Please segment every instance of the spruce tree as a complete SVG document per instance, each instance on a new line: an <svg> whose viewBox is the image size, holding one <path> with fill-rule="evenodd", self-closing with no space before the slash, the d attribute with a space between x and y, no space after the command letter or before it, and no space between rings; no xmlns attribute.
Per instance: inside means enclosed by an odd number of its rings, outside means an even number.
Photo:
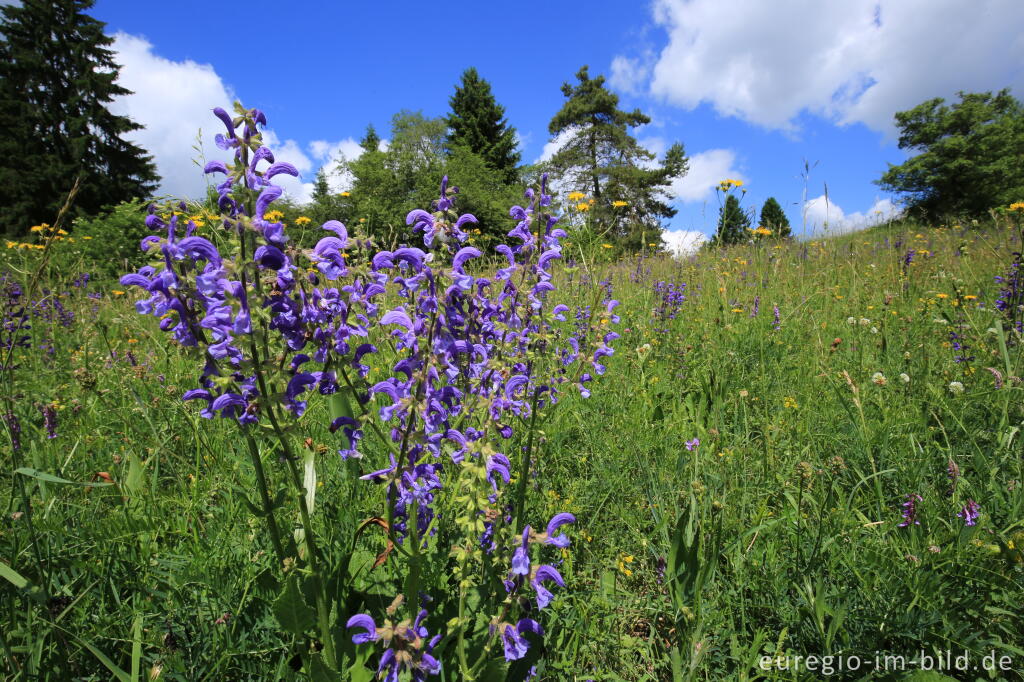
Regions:
<svg viewBox="0 0 1024 682"><path fill-rule="evenodd" d="M379 150L381 139L377 133L373 125L369 124L363 137L359 143L364 152L375 152Z"/></svg>
<svg viewBox="0 0 1024 682"><path fill-rule="evenodd" d="M449 101L451 112L447 119L448 130L447 145L450 149L457 145L462 145L481 157L490 169L499 172L507 184L517 183L519 179L517 167L521 157L517 149L515 129L508 125L504 108L497 103L488 81L480 77L475 68L471 67L462 73L461 81Z"/></svg>
<svg viewBox="0 0 1024 682"><path fill-rule="evenodd" d="M750 217L742 208L736 194L726 194L725 204L720 208L717 230L713 243L720 246L732 245L747 242L750 238Z"/></svg>
<svg viewBox="0 0 1024 682"><path fill-rule="evenodd" d="M676 215L668 193L672 181L684 175L689 167L682 144L676 143L669 148L660 164L654 163L656 156L642 146L630 133L630 129L650 122L650 118L637 109L631 112L620 110L618 96L606 88L604 76L591 78L585 65L576 75L578 84L564 83L562 91L567 100L549 124L549 134L563 137L563 144L551 160L551 164L563 187L585 193L594 199L590 220L596 231L626 250L638 249L643 239L656 242L664 220Z"/></svg>
<svg viewBox="0 0 1024 682"><path fill-rule="evenodd" d="M791 230L789 221L781 206L774 197L769 197L764 203L761 209L760 214L759 226L772 231L771 238L783 239L787 239L791 237Z"/></svg>
<svg viewBox="0 0 1024 682"><path fill-rule="evenodd" d="M116 97L131 94L116 83L119 68L109 48L114 40L103 33L105 24L85 14L93 0L25 0L19 5L0 6L0 126L4 131L0 139L0 204L5 210L4 231L8 234L25 233L34 223L52 222L77 176L82 180L75 204L75 214L96 213L102 208L127 200L148 197L155 189L158 178L151 157L141 148L124 140L123 136L142 127L125 117L112 114L107 107Z"/></svg>

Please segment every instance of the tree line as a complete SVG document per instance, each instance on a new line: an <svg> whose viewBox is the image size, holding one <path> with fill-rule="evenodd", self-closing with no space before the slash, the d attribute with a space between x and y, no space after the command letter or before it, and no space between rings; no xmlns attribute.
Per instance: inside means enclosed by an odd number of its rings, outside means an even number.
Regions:
<svg viewBox="0 0 1024 682"><path fill-rule="evenodd" d="M616 255L660 244L660 234L675 215L671 185L687 173L689 161L679 141L658 157L637 140L636 129L651 122L641 110L621 110L618 96L584 66L561 89L564 100L547 127L558 150L543 163L523 164L517 135L488 83L473 67L466 70L454 90L447 115L431 118L418 111L399 111L392 118L386 144L372 125L366 128L358 158L344 159L316 175L311 203L298 208L316 224L330 218L341 218L368 235L384 241L400 238L405 214L434 200L440 176L447 174L460 189L459 207L479 218L473 237L481 246L505 236L508 206L521 201L523 187L548 171L568 224L577 226L580 237L604 244ZM94 216L121 202L151 198L160 182L153 159L146 151L124 139L140 125L108 110L115 97L131 94L117 83L118 69L103 23L86 14L94 0L27 0L0 8L0 201L5 218L0 229L7 237L26 234L31 226L54 219L72 185L80 183L71 216ZM976 216L1024 197L1024 107L1005 89L998 93L959 93L959 103L933 99L895 116L900 148L912 155L903 164L891 165L876 183L921 217ZM728 179L719 186L718 226L712 243L728 244L764 238L789 238L791 228L781 205L770 196L756 217L741 208L742 187ZM339 174L347 189L333 192L327 172Z"/></svg>

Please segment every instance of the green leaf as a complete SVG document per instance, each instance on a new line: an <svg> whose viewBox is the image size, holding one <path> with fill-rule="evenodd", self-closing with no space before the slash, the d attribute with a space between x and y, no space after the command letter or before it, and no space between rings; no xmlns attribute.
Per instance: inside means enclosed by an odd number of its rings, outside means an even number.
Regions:
<svg viewBox="0 0 1024 682"><path fill-rule="evenodd" d="M7 564L1 561L0 562L0 577L2 577L19 589L24 588L28 585L28 580L22 576Z"/></svg>
<svg viewBox="0 0 1024 682"><path fill-rule="evenodd" d="M93 654L117 679L120 682L133 682L131 676L125 671L118 666L100 650L88 642L72 635L73 637Z"/></svg>
<svg viewBox="0 0 1024 682"><path fill-rule="evenodd" d="M140 681L142 657L142 638L143 616L139 614L136 618L133 624L133 641L131 667L132 667L131 678L134 682Z"/></svg>
<svg viewBox="0 0 1024 682"><path fill-rule="evenodd" d="M306 667L306 671L309 677L312 682L342 682L342 675L328 666L323 660L319 653L315 653L310 657Z"/></svg>
<svg viewBox="0 0 1024 682"><path fill-rule="evenodd" d="M302 635L307 631L313 628L316 620L314 611L307 605L299 588L297 575L293 575L289 577L283 590L273 604L273 611L280 625L287 631L296 635Z"/></svg>
<svg viewBox="0 0 1024 682"><path fill-rule="evenodd" d="M30 468L24 467L15 470L15 473L46 482L52 483L63 484L97 487L109 486L114 484L107 482L78 482L68 480Z"/></svg>

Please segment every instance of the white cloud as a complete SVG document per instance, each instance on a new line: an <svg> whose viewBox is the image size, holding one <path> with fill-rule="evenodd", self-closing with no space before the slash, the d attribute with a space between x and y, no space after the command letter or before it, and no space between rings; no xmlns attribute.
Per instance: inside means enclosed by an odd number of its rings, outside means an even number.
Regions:
<svg viewBox="0 0 1024 682"><path fill-rule="evenodd" d="M224 84L211 65L190 61L174 62L154 54L150 43L144 38L117 32L112 48L115 52L115 60L121 67L118 83L134 93L114 100L109 107L116 115L126 115L145 128L124 136L153 154L161 179L160 192L175 196L197 197L204 194L207 183L201 168L192 161L199 156L192 147L201 128L204 146L211 147L208 140L224 126L211 113L212 108L220 106L230 110L235 97L230 88Z"/></svg>
<svg viewBox="0 0 1024 682"><path fill-rule="evenodd" d="M888 198L878 200L865 212L856 212L847 214L837 204L826 200L825 194L805 202L803 213L810 236L816 237L843 234L860 230L892 219L900 215L901 209Z"/></svg>
<svg viewBox="0 0 1024 682"><path fill-rule="evenodd" d="M689 169L687 174L673 182L670 192L673 197L684 202L699 202L710 198L715 187L723 180L728 178L746 181L742 173L735 169L736 155L731 149L712 149L692 155L689 159Z"/></svg>
<svg viewBox="0 0 1024 682"><path fill-rule="evenodd" d="M649 78L651 67L648 59L631 58L619 55L614 58L611 65L611 74L608 81L610 86L615 89L628 94L635 94L642 90L645 82Z"/></svg>
<svg viewBox="0 0 1024 682"><path fill-rule="evenodd" d="M954 97L957 90L982 91L1011 86L1019 97L1024 90L1024 31L1024 4L1017 0L851 0L847 2L736 0L727 4L713 0L655 0L653 19L668 32L668 44L662 49L651 72L650 92L688 110L709 102L718 112L773 129L794 129L793 119L804 110L846 124L859 122L892 135L892 115L932 97ZM626 80L643 73L641 60L617 56L612 65L613 76Z"/></svg>
<svg viewBox="0 0 1024 682"><path fill-rule="evenodd" d="M559 133L556 137L545 143L540 156L534 163L541 163L549 161L572 137L575 132L571 127Z"/></svg>
<svg viewBox="0 0 1024 682"><path fill-rule="evenodd" d="M707 237L700 231L673 230L667 230L662 232L662 240L667 248L673 255L680 256L689 254L697 251L703 243L707 241Z"/></svg>
<svg viewBox="0 0 1024 682"><path fill-rule="evenodd" d="M154 54L152 44L142 37L119 33L114 36L115 61L122 65L118 82L133 93L116 99L109 107L115 114L129 116L144 128L125 136L152 154L162 179L159 191L175 197L201 197L208 183L196 161L200 156L193 147L201 129L203 150L207 160L230 157L210 143L214 134L224 132L222 124L210 113L215 106L222 106L230 112L235 96L210 64L199 64L190 60L175 62ZM351 179L332 172L335 163L342 158L353 160L363 152L353 137L334 142L321 140L312 141L305 150L293 139L280 140L271 128L264 131L264 143L274 152L276 160L292 163L301 175L297 178L279 174L275 180L289 197L300 203L310 201L316 172L326 166L330 188L339 192L350 187ZM382 141L381 148L386 150L388 142Z"/></svg>

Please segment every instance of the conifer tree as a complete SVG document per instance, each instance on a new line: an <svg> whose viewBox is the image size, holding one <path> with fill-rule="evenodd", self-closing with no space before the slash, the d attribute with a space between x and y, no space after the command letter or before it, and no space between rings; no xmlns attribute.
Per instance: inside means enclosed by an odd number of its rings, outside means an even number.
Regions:
<svg viewBox="0 0 1024 682"><path fill-rule="evenodd" d="M373 124L369 124L363 137L359 143L364 152L375 152L379 150L381 139L377 133Z"/></svg>
<svg viewBox="0 0 1024 682"><path fill-rule="evenodd" d="M672 181L684 175L689 167L682 143L676 143L669 148L659 164L653 163L656 156L640 144L630 133L630 129L651 122L639 109L629 112L620 110L618 96L606 88L604 76L590 78L586 65L576 75L578 84L565 83L561 89L567 101L549 123L549 134L563 137L563 143L552 159L551 164L563 187L583 193L595 199L590 212L590 220L596 231L614 241L624 250L636 250L644 238L657 242L663 220L675 215L668 193Z"/></svg>
<svg viewBox="0 0 1024 682"><path fill-rule="evenodd" d="M720 209L716 235L713 240L713 244L721 246L743 243L750 239L750 216L742 209L738 197L734 194L728 193L724 204Z"/></svg>
<svg viewBox="0 0 1024 682"><path fill-rule="evenodd" d="M154 190L158 179L151 157L141 148L125 140L123 136L141 128L127 117L113 115L107 106L117 97L131 93L116 83L119 69L109 48L114 40L103 33L105 24L85 14L93 0L25 0L19 5L0 6L0 105L0 205L5 209L4 232L11 235L27 232L31 225L53 220L77 176L82 180L75 204L75 213L97 213L101 208L131 199L148 197Z"/></svg>
<svg viewBox="0 0 1024 682"><path fill-rule="evenodd" d="M783 239L787 239L791 237L791 228L787 217L780 205L774 197L769 197L764 203L761 209L760 214L759 226L771 231L772 233L772 238Z"/></svg>
<svg viewBox="0 0 1024 682"><path fill-rule="evenodd" d="M470 67L462 74L461 81L450 100L451 113L446 120L449 130L446 143L449 149L461 144L482 158L488 167L499 173L506 183L513 184L519 181L517 168L521 157L517 147L515 129L508 125L504 108L497 103L488 81L480 77L475 68Z"/></svg>

